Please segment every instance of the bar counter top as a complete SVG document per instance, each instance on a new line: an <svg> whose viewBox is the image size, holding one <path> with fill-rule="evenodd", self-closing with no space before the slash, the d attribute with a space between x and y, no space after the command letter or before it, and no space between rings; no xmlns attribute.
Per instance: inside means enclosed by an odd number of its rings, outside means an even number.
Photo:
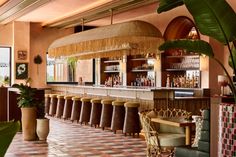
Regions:
<svg viewBox="0 0 236 157"><path fill-rule="evenodd" d="M50 86L54 87L52 86L66 87L83 88L91 88L104 89L121 90L129 90L146 91L151 91L160 90L175 91L179 90L184 91L188 91L203 90L203 88L186 88L170 87L157 87L141 86L113 86L113 87L102 85L77 85L61 84L51 84L48 86Z"/></svg>
<svg viewBox="0 0 236 157"><path fill-rule="evenodd" d="M93 95L102 96L108 96L126 98L137 99L153 100L157 98L159 99L162 98L169 98L174 99L175 97L178 99L182 99L188 97L188 99L192 98L196 98L198 99L204 97L208 97L209 91L209 89L195 88L177 88L159 87L155 87L133 86L116 86L110 87L102 85L76 85L53 84L49 85L53 91L57 93L68 94L68 93Z"/></svg>

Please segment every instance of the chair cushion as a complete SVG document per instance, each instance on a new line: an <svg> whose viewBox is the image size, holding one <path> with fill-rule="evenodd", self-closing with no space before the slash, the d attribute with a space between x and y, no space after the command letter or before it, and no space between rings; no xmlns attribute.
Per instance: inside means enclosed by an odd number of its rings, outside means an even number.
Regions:
<svg viewBox="0 0 236 157"><path fill-rule="evenodd" d="M209 153L210 151L210 146L209 142L207 142L199 140L198 145L198 150L201 151Z"/></svg>
<svg viewBox="0 0 236 157"><path fill-rule="evenodd" d="M181 146L185 145L185 135L181 134L167 134L161 133L163 134L158 134L158 137L160 142L160 146L164 147L167 146ZM151 136L153 137L149 137L152 138L156 138L155 136ZM152 140L154 139L150 140L150 141L154 141ZM151 143L149 144L153 144L155 143Z"/></svg>
<svg viewBox="0 0 236 157"><path fill-rule="evenodd" d="M201 134L200 139L202 141L209 142L210 140L210 135L209 131L201 131L200 136Z"/></svg>
<svg viewBox="0 0 236 157"><path fill-rule="evenodd" d="M200 138L201 134L202 125L203 121L202 117L197 117L196 119L195 126L196 126L194 142L193 141L192 147L198 147L198 142Z"/></svg>
<svg viewBox="0 0 236 157"><path fill-rule="evenodd" d="M210 157L209 153L198 151L196 147L192 148L180 147L176 147L174 152L175 156L176 157Z"/></svg>
<svg viewBox="0 0 236 157"><path fill-rule="evenodd" d="M181 134L185 134L185 128L183 127L178 127L165 124L160 124L159 131L157 132L162 133L172 133Z"/></svg>
<svg viewBox="0 0 236 157"><path fill-rule="evenodd" d="M204 131L209 131L210 129L210 124L208 120L203 120L203 123L202 126L203 124L202 129Z"/></svg>

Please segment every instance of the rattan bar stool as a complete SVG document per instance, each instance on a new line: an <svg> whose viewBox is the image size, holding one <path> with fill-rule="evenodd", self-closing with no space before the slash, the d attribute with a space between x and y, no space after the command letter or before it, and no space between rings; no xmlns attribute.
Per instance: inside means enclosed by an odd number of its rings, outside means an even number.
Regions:
<svg viewBox="0 0 236 157"><path fill-rule="evenodd" d="M49 114L50 116L54 116L56 114L57 104L57 94L50 94L50 105Z"/></svg>
<svg viewBox="0 0 236 157"><path fill-rule="evenodd" d="M81 99L82 104L81 109L80 118L79 122L82 124L83 123L87 124L90 120L91 106L91 98L85 97L84 97L82 98Z"/></svg>
<svg viewBox="0 0 236 157"><path fill-rule="evenodd" d="M44 110L46 115L49 115L50 103L51 97L50 99L50 94L46 94L44 95L45 101L45 110Z"/></svg>
<svg viewBox="0 0 236 157"><path fill-rule="evenodd" d="M141 131L140 126L140 124L138 112L138 107L139 109L140 103L138 102L127 102L124 104L125 108L125 118L124 123L123 132L125 135L126 137L126 133L133 134L134 137L135 135L135 133L137 133L139 137L140 129Z"/></svg>
<svg viewBox="0 0 236 157"><path fill-rule="evenodd" d="M94 98L92 99L91 100L91 106L92 104L91 108L90 121L91 122L89 122L92 127L94 125L96 129L96 126L99 126L101 114L102 107L101 100L100 98Z"/></svg>
<svg viewBox="0 0 236 157"><path fill-rule="evenodd" d="M74 96L65 96L64 98L65 100L64 109L62 118L65 119L71 118L72 104L73 104L72 97Z"/></svg>
<svg viewBox="0 0 236 157"><path fill-rule="evenodd" d="M115 134L117 130L121 130L123 131L124 120L125 112L124 103L126 102L122 101L114 101L112 102L113 108L113 112L111 125L111 129Z"/></svg>
<svg viewBox="0 0 236 157"><path fill-rule="evenodd" d="M58 95L57 98L57 103L56 116L55 117L57 118L61 118L62 114L63 116L64 104L65 100L64 99L64 95Z"/></svg>
<svg viewBox="0 0 236 157"><path fill-rule="evenodd" d="M115 101L112 99L103 99L101 102L102 106L101 117L100 122L100 126L104 131L105 127L109 127L109 128L111 127L112 113L113 110L112 101Z"/></svg>
<svg viewBox="0 0 236 157"><path fill-rule="evenodd" d="M76 97L72 97L73 104L72 105L71 118L72 123L75 119L78 123L80 117L81 107L81 97L75 96Z"/></svg>

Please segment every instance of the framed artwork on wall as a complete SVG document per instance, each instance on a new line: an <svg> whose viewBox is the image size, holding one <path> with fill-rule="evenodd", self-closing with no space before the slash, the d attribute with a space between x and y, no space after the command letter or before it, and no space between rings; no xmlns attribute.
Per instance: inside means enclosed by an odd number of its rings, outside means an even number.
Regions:
<svg viewBox="0 0 236 157"><path fill-rule="evenodd" d="M27 79L28 77L28 63L16 63L16 73L15 71L16 75L16 79Z"/></svg>
<svg viewBox="0 0 236 157"><path fill-rule="evenodd" d="M20 60L27 60L27 51L17 51L17 59Z"/></svg>

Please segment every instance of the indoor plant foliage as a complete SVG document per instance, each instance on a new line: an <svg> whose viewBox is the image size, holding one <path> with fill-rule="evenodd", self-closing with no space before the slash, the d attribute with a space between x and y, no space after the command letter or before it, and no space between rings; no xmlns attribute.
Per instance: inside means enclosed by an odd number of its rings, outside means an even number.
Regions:
<svg viewBox="0 0 236 157"><path fill-rule="evenodd" d="M0 122L0 156L3 157L5 154L12 140L17 132L18 130L19 132L20 127L20 123L19 121L15 122L14 121L11 121L7 122Z"/></svg>
<svg viewBox="0 0 236 157"><path fill-rule="evenodd" d="M11 86L19 89L19 95L17 99L18 101L18 107L20 107L22 116L21 118L22 124L23 139L28 141L35 140L36 138L36 111L37 111L36 107L38 102L36 98L36 89L34 88L32 88L28 85L31 80L29 77L25 82L25 84L21 83L22 84L13 84L15 85Z"/></svg>
<svg viewBox="0 0 236 157"><path fill-rule="evenodd" d="M236 14L229 4L224 0L216 0L218 1L212 0L175 0L177 1L169 0L160 0L160 5L157 11L159 13L170 10L181 5L185 5L188 10L193 17L196 25L199 30L201 34L206 35L217 40L223 44L227 46L230 54L230 62L235 75L236 73L235 52L231 49L236 46L236 42L234 42L236 39ZM226 74L229 80L229 85L236 102L236 90L231 77L229 73L221 61L215 57L212 48L208 42L202 40L178 39L176 40L167 41L158 48L161 50L165 50L179 48L183 49L188 52L195 52L206 55L213 59L222 67ZM232 43L232 47L229 45Z"/></svg>
<svg viewBox="0 0 236 157"><path fill-rule="evenodd" d="M42 63L42 57L40 55L36 55L34 58L34 63L37 64L37 75L38 73L38 65Z"/></svg>
<svg viewBox="0 0 236 157"><path fill-rule="evenodd" d="M67 58L67 63L69 66L72 76L71 75L72 81L73 82L74 81L74 77L75 73L76 65L78 59L75 57L71 57Z"/></svg>

